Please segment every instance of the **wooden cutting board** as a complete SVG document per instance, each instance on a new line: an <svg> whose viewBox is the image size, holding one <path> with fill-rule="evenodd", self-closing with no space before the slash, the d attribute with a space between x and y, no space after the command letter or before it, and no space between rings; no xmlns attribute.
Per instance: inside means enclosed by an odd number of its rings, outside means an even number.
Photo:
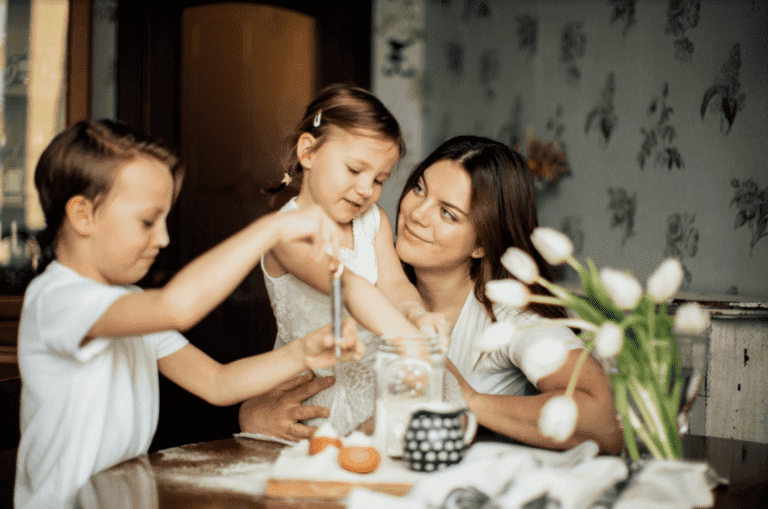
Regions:
<svg viewBox="0 0 768 509"><path fill-rule="evenodd" d="M282 451L266 484L265 496L269 498L319 500L338 500L346 497L353 488L360 487L396 496L401 496L407 493L424 474L410 470L405 462L385 457L376 471L369 474L358 474L347 471L338 466L338 450L332 446L313 456L308 456L306 441Z"/></svg>

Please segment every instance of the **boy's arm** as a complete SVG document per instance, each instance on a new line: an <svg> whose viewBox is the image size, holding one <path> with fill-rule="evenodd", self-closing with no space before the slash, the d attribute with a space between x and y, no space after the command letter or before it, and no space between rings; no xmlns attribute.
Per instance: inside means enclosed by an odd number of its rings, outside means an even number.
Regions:
<svg viewBox="0 0 768 509"><path fill-rule="evenodd" d="M116 300L91 328L85 340L99 336L122 336L149 333L168 329L185 330L193 326L224 300L259 262L261 255L279 241L291 240L305 245L307 256L316 260L323 259L328 273L331 258L324 252L327 245L333 246L334 253L338 253L340 234L338 226L318 207L311 207L303 210L280 214L270 214L259 219L194 260L186 266L161 289L128 294Z"/></svg>
<svg viewBox="0 0 768 509"><path fill-rule="evenodd" d="M190 343L176 352L158 360L158 366L161 373L178 385L214 405L223 406L232 405L266 392L306 370L333 366L335 362L334 340L329 326L325 326L310 333L302 339L294 341L276 350L238 360L222 365ZM348 319L343 325L343 336L340 342L343 361L359 359L365 349L357 339L355 321Z"/></svg>

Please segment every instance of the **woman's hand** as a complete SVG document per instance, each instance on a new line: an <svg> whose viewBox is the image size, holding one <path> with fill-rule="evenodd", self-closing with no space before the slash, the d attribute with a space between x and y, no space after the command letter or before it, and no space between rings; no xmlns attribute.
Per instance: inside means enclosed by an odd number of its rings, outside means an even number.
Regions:
<svg viewBox="0 0 768 509"><path fill-rule="evenodd" d="M333 376L317 378L311 370L306 373L298 376L259 396L246 400L239 408L239 420L241 431L252 433L258 433L286 440L297 441L311 437L318 427L305 425L298 421L316 418L329 418L330 412L327 408L320 406L303 406L303 402L322 391L332 386L336 382Z"/></svg>
<svg viewBox="0 0 768 509"><path fill-rule="evenodd" d="M301 349L304 355L306 367L310 369L316 369L332 367L336 362L334 338L329 324L311 332L301 339ZM350 317L344 320L342 327L342 336L338 343L341 351L341 361L346 362L359 360L366 348L359 340L356 329L356 321Z"/></svg>
<svg viewBox="0 0 768 509"><path fill-rule="evenodd" d="M459 385L464 400L469 408L472 409L470 405L470 401L477 393L466 380L465 380L451 360L446 358L446 368L450 373L454 375Z"/></svg>

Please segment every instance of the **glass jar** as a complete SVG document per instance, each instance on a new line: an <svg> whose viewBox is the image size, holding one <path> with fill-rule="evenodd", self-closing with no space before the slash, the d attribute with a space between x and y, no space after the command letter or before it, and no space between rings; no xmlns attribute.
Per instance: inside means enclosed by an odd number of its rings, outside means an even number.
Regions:
<svg viewBox="0 0 768 509"><path fill-rule="evenodd" d="M439 337L425 335L405 338L381 337L376 354L375 368L377 383L374 439L377 449L392 457L400 457L403 453L403 439L413 409L424 402L443 401L443 381L445 368L446 352Z"/></svg>

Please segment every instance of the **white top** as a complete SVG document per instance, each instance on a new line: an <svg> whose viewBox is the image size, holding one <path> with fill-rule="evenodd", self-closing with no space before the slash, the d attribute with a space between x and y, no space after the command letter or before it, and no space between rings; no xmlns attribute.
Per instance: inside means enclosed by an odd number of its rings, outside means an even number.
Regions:
<svg viewBox="0 0 768 509"><path fill-rule="evenodd" d="M537 392L535 386L542 377L551 373L537 371L537 366L526 366L524 352L541 339L562 341L567 350L583 348L583 342L566 326L543 326L535 329L523 331L505 347L499 350L483 355L472 347L475 338L485 330L492 322L483 305L476 298L473 289L468 296L452 331L448 356L468 383L478 392L488 394L515 395L525 395ZM510 323L518 327L544 319L540 316L530 312L505 309L498 305L494 305L494 312L498 320Z"/></svg>
<svg viewBox="0 0 768 509"><path fill-rule="evenodd" d="M375 335L360 325L357 330L359 339L366 345L366 351L361 361L339 364L333 369L316 369L318 376L336 375L336 381L333 386L307 400L305 405L320 405L330 409L331 415L328 420L340 436L344 436L370 418L374 414L375 380L374 366L375 356ZM277 324L277 336L274 348L279 348L331 322L331 306L330 297L289 273L275 278L268 274L262 257L261 267L265 277L265 283ZM375 285L378 278L378 272L374 241L380 225L380 209L375 204L364 214L353 219L354 250L341 248L340 255L346 270L350 269ZM281 212L298 209L294 197L282 207ZM317 418L306 421L309 425L318 426L325 420ZM343 310L343 316L350 316L346 306Z"/></svg>
<svg viewBox="0 0 768 509"><path fill-rule="evenodd" d="M16 509L29 508L72 507L75 493L93 474L126 460L146 453L156 430L159 412L158 359L178 351L189 342L175 330L122 338L94 338L81 348L80 343L92 326L115 300L128 293L142 290L134 286L106 285L89 279L54 261L29 286L25 294L19 329L18 353L22 384L21 409L21 439L18 450L14 500Z"/></svg>

